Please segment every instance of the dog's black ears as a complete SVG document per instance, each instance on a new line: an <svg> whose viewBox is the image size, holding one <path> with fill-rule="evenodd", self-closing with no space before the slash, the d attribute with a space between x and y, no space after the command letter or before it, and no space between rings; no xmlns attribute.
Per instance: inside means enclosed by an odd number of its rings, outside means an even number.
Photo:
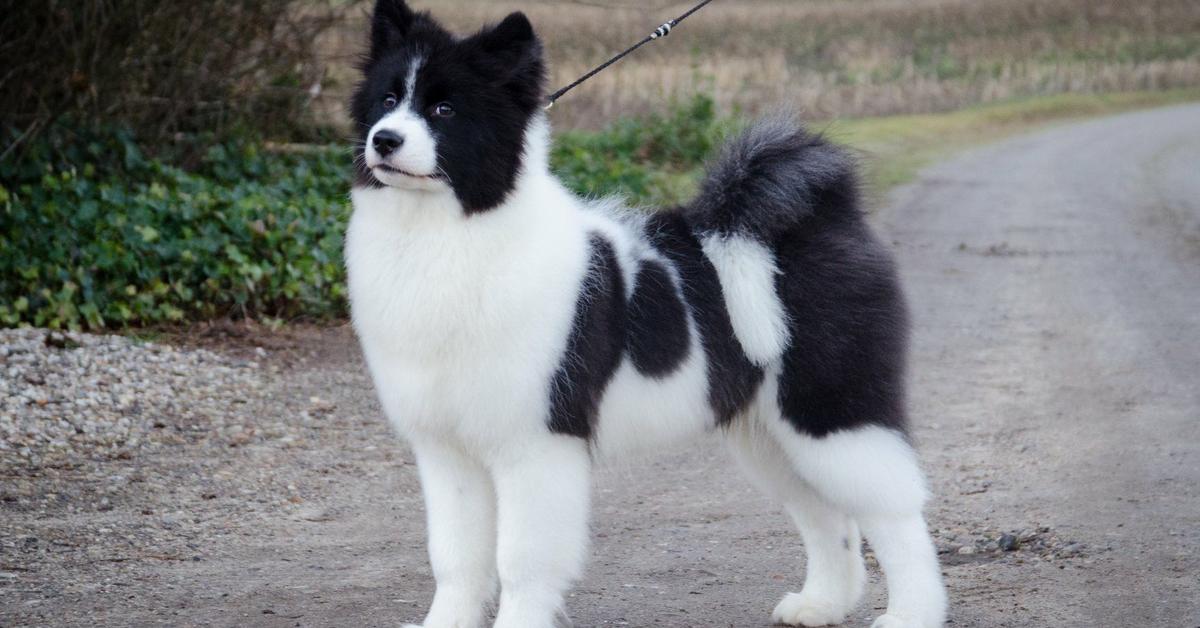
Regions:
<svg viewBox="0 0 1200 628"><path fill-rule="evenodd" d="M514 12L509 15L499 24L483 31L477 37L480 45L485 52L502 56L514 55L523 56L539 43L531 23L523 12Z"/></svg>
<svg viewBox="0 0 1200 628"><path fill-rule="evenodd" d="M404 0L377 0L372 17L370 59L377 59L384 54L400 46L410 31L417 17L415 13L409 8Z"/></svg>
<svg viewBox="0 0 1200 628"><path fill-rule="evenodd" d="M475 46L477 53L475 57L477 66L486 76L490 76L499 83L511 84L516 83L535 98L539 97L545 78L542 46L528 18L520 11L509 15L497 25L485 29L463 43Z"/></svg>

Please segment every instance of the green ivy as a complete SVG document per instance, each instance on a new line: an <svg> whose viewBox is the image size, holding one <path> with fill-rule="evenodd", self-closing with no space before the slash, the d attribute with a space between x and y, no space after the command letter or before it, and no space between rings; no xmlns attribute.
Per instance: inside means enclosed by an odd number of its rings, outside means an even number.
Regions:
<svg viewBox="0 0 1200 628"><path fill-rule="evenodd" d="M714 146L734 128L733 121L718 118L713 100L704 94L690 100L671 105L666 115L652 115L645 118L620 120L601 132L573 131L559 135L552 153L552 161L555 171L572 190L587 196L617 194L638 205L675 204L684 201L692 193L702 165Z"/></svg>
<svg viewBox="0 0 1200 628"><path fill-rule="evenodd" d="M115 132L106 137L73 135L44 142L18 162L0 164L0 325L28 324L54 328L104 328L226 316L325 317L345 312L345 291L340 250L345 221L348 162L345 149L330 147L305 155L269 155L253 144L216 146L190 171L145 158L127 133Z"/></svg>
<svg viewBox="0 0 1200 628"><path fill-rule="evenodd" d="M342 317L346 312L346 293L341 247L348 214L349 152L344 146L315 147L299 152L266 151L259 143L214 144L197 164L173 165L195 151L182 151L174 159L159 147L150 159L127 131L83 133L71 130L47 134L18 159L0 163L0 326L32 325L51 328L92 329L135 326L231 316L281 319ZM590 196L620 194L636 204L676 203L692 193L703 159L731 124L716 117L711 99L701 97L672 107L667 115L620 122L602 132L570 132L560 136L553 151L553 168L574 191Z"/></svg>

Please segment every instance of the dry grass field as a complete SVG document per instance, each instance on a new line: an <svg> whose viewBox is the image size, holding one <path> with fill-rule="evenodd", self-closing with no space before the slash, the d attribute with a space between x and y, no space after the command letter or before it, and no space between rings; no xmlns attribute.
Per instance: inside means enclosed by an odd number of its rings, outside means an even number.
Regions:
<svg viewBox="0 0 1200 628"><path fill-rule="evenodd" d="M1098 93L1200 86L1200 1L1184 0L718 0L693 17L669 39L647 47L572 93L553 113L558 128L599 128L615 118L659 110L666 99L684 99L698 92L714 95L720 112L755 113L787 102L813 120L948 111L975 104L1062 93ZM554 87L563 85L690 6L691 2L596 0L442 0L414 0L413 5L430 11L463 33L515 10L526 11L545 40ZM365 7L330 37L330 86L325 97L334 113L354 79L352 64L365 33Z"/></svg>

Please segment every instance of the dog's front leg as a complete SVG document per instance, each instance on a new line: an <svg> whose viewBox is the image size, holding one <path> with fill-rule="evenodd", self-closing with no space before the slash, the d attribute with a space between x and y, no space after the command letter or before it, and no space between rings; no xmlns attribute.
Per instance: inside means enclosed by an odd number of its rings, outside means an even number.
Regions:
<svg viewBox="0 0 1200 628"><path fill-rule="evenodd" d="M478 628L483 625L486 608L493 598L496 584L495 553L496 526L495 509L495 493L491 477L483 465L454 444L431 440L413 442L426 503L430 560L437 587L433 603L423 623L423 628Z"/></svg>
<svg viewBox="0 0 1200 628"><path fill-rule="evenodd" d="M568 588L581 575L587 552L590 460L586 442L579 438L548 434L504 453L493 469L499 509L498 566L501 585L500 605L494 628L553 628L562 610L563 598Z"/></svg>

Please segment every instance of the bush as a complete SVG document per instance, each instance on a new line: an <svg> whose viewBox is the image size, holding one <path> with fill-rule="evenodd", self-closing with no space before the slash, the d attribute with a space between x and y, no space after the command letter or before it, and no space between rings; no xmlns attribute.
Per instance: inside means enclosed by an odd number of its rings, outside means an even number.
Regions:
<svg viewBox="0 0 1200 628"><path fill-rule="evenodd" d="M307 106L320 86L325 72L317 51L318 36L358 4L339 0L206 0L202 2L166 2L155 0L0 0L0 68L0 106L4 125L16 126L22 132L3 138L16 141L2 151L6 155L67 116L76 126L123 125L136 131L140 140L153 147L178 144L180 137L202 132L224 138L240 130L278 139L310 136L318 127Z"/></svg>
<svg viewBox="0 0 1200 628"><path fill-rule="evenodd" d="M55 328L111 328L221 317L253 317L322 319L346 315L346 297L341 248L348 211L350 153L347 146L318 146L299 151L268 150L254 142L215 143L188 171L169 164L161 157L147 157L130 131L69 131L57 129L28 145L24 159L0 163L0 327L27 324ZM731 125L714 117L711 100L700 98L673 108L667 116L623 121L600 133L571 132L561 137L553 151L554 167L573 190L588 195L620 194L637 203L654 204L676 201L689 195L704 157Z"/></svg>
<svg viewBox="0 0 1200 628"><path fill-rule="evenodd" d="M127 326L224 316L321 317L340 315L346 310L341 261L341 236L347 215L348 151L341 147L294 155L268 153L255 144L219 144L210 149L192 173L146 157L127 133L98 133L83 137L73 135L67 149L50 140L38 142L20 164L0 164L0 289L0 325L25 323L54 328Z"/></svg>
<svg viewBox="0 0 1200 628"><path fill-rule="evenodd" d="M705 95L698 95L688 101L672 104L665 116L656 114L640 119L622 119L601 132L571 131L559 135L552 153L554 170L572 190L587 196L619 195L636 204L647 205L680 203L692 194L703 162L715 145L733 129L733 122L717 118L713 100Z"/></svg>

